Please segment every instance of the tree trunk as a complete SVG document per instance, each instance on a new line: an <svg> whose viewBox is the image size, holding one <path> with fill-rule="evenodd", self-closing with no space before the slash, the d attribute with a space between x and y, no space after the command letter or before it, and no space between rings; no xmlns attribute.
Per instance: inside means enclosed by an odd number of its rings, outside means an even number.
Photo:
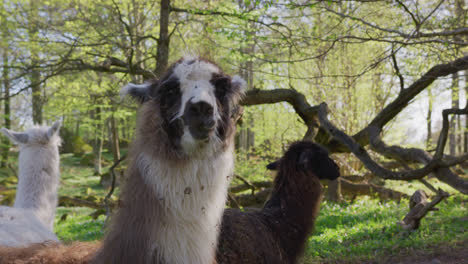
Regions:
<svg viewBox="0 0 468 264"><path fill-rule="evenodd" d="M433 96L431 86L429 86L428 89L428 103L427 122L427 134L426 145L426 149L430 149L432 146L432 121L433 101Z"/></svg>
<svg viewBox="0 0 468 264"><path fill-rule="evenodd" d="M450 130L449 128L450 133L449 138L449 151L450 155L456 155L456 130L457 132L456 125L456 117L455 115L451 117L450 124ZM455 74L452 74L452 93L451 99L452 97L452 108L457 108L459 107L458 92L458 73L453 73Z"/></svg>
<svg viewBox="0 0 468 264"><path fill-rule="evenodd" d="M341 191L341 182L338 180L334 180L332 181L328 181L328 187L326 196L327 200L334 202L339 202L342 200Z"/></svg>
<svg viewBox="0 0 468 264"><path fill-rule="evenodd" d="M75 137L81 136L80 135L80 119L76 118L75 128L75 132L74 133Z"/></svg>
<svg viewBox="0 0 468 264"><path fill-rule="evenodd" d="M32 113L33 123L38 124L42 124L43 121L42 116L42 104L41 87L39 83L40 81L40 75L39 71L35 70L33 70L31 74L31 78L32 98ZM33 64L36 64L36 61L34 59Z"/></svg>
<svg viewBox="0 0 468 264"><path fill-rule="evenodd" d="M42 113L42 100L40 78L41 80L41 75L38 69L39 67L39 59L38 50L35 50L34 46L31 46L31 74L30 78L32 94L32 113L33 123L38 124L42 124L43 120ZM35 20L37 16L37 4L38 2L34 0L30 0L31 14L30 12L29 23L30 26L28 30L29 38L31 40L35 38L38 32L38 26Z"/></svg>
<svg viewBox="0 0 468 264"><path fill-rule="evenodd" d="M95 122L95 130L93 143L92 145L94 157L94 174L97 175L101 175L102 173L102 158L103 138L103 134L101 114L101 107L99 106L92 111L92 118Z"/></svg>
<svg viewBox="0 0 468 264"><path fill-rule="evenodd" d="M160 22L160 30L157 49L156 60L156 67L155 72L158 77L166 70L168 64L169 52L170 37L168 31L169 24L170 6L170 0L161 0L161 6L159 24Z"/></svg>
<svg viewBox="0 0 468 264"><path fill-rule="evenodd" d="M464 153L467 153L468 151L468 116L465 116L465 121L464 138ZM465 96L468 102L468 71L465 71Z"/></svg>
<svg viewBox="0 0 468 264"><path fill-rule="evenodd" d="M116 117L115 119L113 115L112 115L110 119L111 131L111 136L112 136L111 140L112 144L112 148L114 163L120 160L119 138L117 123Z"/></svg>
<svg viewBox="0 0 468 264"><path fill-rule="evenodd" d="M5 17L3 17L2 22L4 26L2 29L2 34L4 42L3 45L3 67L2 76L3 80L4 114L4 127L8 129L12 128L11 127L10 110L10 90L9 71L8 64L9 66L8 55L8 42L7 44L8 32L5 23ZM2 146L3 146L2 150L1 167L6 167L9 151L10 145L10 141L7 139L2 141Z"/></svg>

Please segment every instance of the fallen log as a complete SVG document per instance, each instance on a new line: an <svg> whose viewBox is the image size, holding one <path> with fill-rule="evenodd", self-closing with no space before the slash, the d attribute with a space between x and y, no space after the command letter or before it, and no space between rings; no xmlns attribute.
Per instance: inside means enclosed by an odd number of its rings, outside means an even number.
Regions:
<svg viewBox="0 0 468 264"><path fill-rule="evenodd" d="M262 206L270 194L272 185L272 181L260 181L258 182L250 182L247 184L243 184L231 187L229 190L228 206L236 208L243 207ZM391 199L394 200L400 200L403 198L410 198L407 194L370 183L354 183L344 179L340 179L341 185L341 190L342 194L350 196L365 195L377 195L380 199L385 200ZM248 190L252 190L252 193L235 195L237 193Z"/></svg>
<svg viewBox="0 0 468 264"><path fill-rule="evenodd" d="M406 230L413 230L417 229L420 225L421 220L429 211L434 210L436 205L449 196L449 194L445 192L440 189L438 190L437 194L431 202L427 202L427 196L423 190L419 189L411 196L409 205L410 209L408 213L403 220L396 223Z"/></svg>
<svg viewBox="0 0 468 264"><path fill-rule="evenodd" d="M92 201L84 199L80 197L59 196L59 203L58 201L59 206L71 207L75 206L76 207L86 207L96 209L98 210L105 209L105 205L104 202L98 201ZM112 209L114 209L118 207L120 202L116 201L111 201L109 204Z"/></svg>
<svg viewBox="0 0 468 264"><path fill-rule="evenodd" d="M407 194L387 188L383 187L370 183L354 183L350 181L344 179L340 179L341 183L341 188L342 194L354 196L355 195L370 195L377 194L381 200L385 200L389 199L396 200L401 200L402 198L406 198L410 197Z"/></svg>

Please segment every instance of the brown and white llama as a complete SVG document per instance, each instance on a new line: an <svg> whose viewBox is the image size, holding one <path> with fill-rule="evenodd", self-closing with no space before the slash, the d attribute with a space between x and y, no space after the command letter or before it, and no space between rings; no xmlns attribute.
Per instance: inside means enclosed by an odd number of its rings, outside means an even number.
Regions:
<svg viewBox="0 0 468 264"><path fill-rule="evenodd" d="M274 182L272 194L262 210L251 212L244 212L234 209L227 209L224 214L218 243L217 260L219 264L296 264L303 251L308 236L312 230L318 213L322 194L322 189L319 179L326 179L333 180L339 177L339 169L335 162L329 158L328 153L325 149L314 143L306 141L300 141L291 145L284 155L279 161L269 164L267 168L277 170L278 172Z"/></svg>
<svg viewBox="0 0 468 264"><path fill-rule="evenodd" d="M234 162L233 156L235 124L232 118L246 83L237 76L232 79L213 63L199 58L183 58L171 66L167 72L159 81L137 86L129 85L123 91L138 97L143 103L140 109L135 139L130 154L131 162L127 172L127 181L122 193L123 206L113 218L112 226L93 262L97 263L185 263L204 264L213 262L220 222L224 209L228 187L233 170Z"/></svg>
<svg viewBox="0 0 468 264"><path fill-rule="evenodd" d="M235 127L235 114L246 83L240 78L227 76L215 63L199 58L182 58L171 66L159 80L139 85L128 84L121 93L131 95L142 103L139 111L135 138L132 144L129 156L130 163L121 195L122 205L112 218L112 223L102 245L94 256L97 245L78 243L70 247L57 245L36 245L32 248L12 249L0 248L0 262L18 258L30 263L85 263L91 258L90 263L143 263L205 264L214 262L218 235L229 183L233 172L234 160L233 156ZM80 248L84 254L77 256L76 248Z"/></svg>
<svg viewBox="0 0 468 264"><path fill-rule="evenodd" d="M19 162L18 183L14 206L12 207L0 206L0 245L7 246L22 246L49 240L54 241L59 241L53 232L53 226L57 202L59 179L60 175L59 168L60 162L58 149L61 141L58 132L61 124L58 120L51 127L41 126L36 126L29 129L24 132L17 132L2 128L1 132L11 140L15 144L19 145Z"/></svg>

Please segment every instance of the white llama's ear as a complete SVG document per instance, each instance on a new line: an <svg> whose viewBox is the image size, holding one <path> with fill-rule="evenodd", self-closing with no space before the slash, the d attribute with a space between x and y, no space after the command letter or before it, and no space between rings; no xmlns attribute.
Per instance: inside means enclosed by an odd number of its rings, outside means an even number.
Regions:
<svg viewBox="0 0 468 264"><path fill-rule="evenodd" d="M61 121L57 121L48 129L47 133L47 137L50 139L54 134L58 133L59 130L61 126Z"/></svg>
<svg viewBox="0 0 468 264"><path fill-rule="evenodd" d="M236 75L232 77L232 79L231 83L233 88L238 89L239 92L243 93L247 87L247 84L245 80L239 76L237 75Z"/></svg>
<svg viewBox="0 0 468 264"><path fill-rule="evenodd" d="M151 96L150 95L150 90L152 83L137 84L129 83L121 89L120 93L121 99L125 98L128 95L142 103L149 100Z"/></svg>
<svg viewBox="0 0 468 264"><path fill-rule="evenodd" d="M17 144L26 144L28 141L29 137L27 133L21 132L17 132L9 130L5 128L2 128L0 131L14 143Z"/></svg>

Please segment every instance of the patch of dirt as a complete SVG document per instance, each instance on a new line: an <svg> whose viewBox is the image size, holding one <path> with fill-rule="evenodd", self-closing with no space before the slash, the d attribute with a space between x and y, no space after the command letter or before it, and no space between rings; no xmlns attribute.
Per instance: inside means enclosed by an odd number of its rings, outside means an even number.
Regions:
<svg viewBox="0 0 468 264"><path fill-rule="evenodd" d="M416 250L405 252L386 258L378 260L366 262L364 263L406 264L468 264L468 240L460 243L452 244L449 246L442 246L430 248L426 250Z"/></svg>

